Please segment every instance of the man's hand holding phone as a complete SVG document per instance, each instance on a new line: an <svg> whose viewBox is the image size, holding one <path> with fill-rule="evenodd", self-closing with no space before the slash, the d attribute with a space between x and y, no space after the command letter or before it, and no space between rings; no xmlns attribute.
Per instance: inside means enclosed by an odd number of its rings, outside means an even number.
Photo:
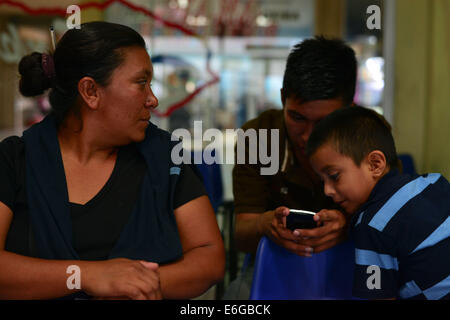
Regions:
<svg viewBox="0 0 450 320"><path fill-rule="evenodd" d="M313 247L314 249L314 253L318 253L330 248L337 244L341 243L347 236L347 221L345 216L340 210L333 210L323 209L314 215L313 219L318 224L318 228L308 229L297 229L293 231L293 234L300 239L302 244Z"/></svg>
<svg viewBox="0 0 450 320"><path fill-rule="evenodd" d="M286 228L286 220L290 213L289 208L285 207L279 207L273 211L273 219L272 219L269 231L266 235L273 241L279 245L296 254L302 256L310 257L313 251L312 247L304 245L299 241L297 236L294 235L293 231Z"/></svg>
<svg viewBox="0 0 450 320"><path fill-rule="evenodd" d="M316 214L306 213L297 209L292 209L290 214L289 208L285 207L280 207L274 210L274 215L272 220L270 232L268 235L275 243L298 255L309 257L314 253L318 253L327 249L343 241L346 235L346 220L344 214L337 210L329 210L325 209L320 211ZM305 219L309 228L297 228L287 229L287 220L295 220L294 214L308 215L299 219ZM288 224L292 228L292 223ZM292 214L291 218L287 218ZM305 227L305 224L300 225Z"/></svg>

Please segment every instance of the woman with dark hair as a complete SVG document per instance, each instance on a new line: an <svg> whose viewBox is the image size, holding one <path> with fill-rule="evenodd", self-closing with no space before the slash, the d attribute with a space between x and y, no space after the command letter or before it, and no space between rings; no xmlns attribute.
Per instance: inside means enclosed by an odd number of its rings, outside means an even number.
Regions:
<svg viewBox="0 0 450 320"><path fill-rule="evenodd" d="M106 22L92 22L66 32L59 42L53 55L34 53L23 58L19 65L21 93L25 96L38 96L48 89L52 112L44 120L25 131L22 137L10 137L0 142L0 298L19 299L82 298L183 299L198 296L224 277L224 247L210 202L194 167L174 164L169 156L174 145L169 134L149 122L151 109L157 108L158 102L150 87L153 69L143 38L131 28ZM81 287L71 286L68 271L73 264L81 271Z"/></svg>

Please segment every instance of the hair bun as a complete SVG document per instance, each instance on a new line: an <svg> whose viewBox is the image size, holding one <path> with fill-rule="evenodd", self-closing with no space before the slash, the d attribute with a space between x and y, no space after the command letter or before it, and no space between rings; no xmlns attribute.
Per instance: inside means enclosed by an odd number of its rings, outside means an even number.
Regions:
<svg viewBox="0 0 450 320"><path fill-rule="evenodd" d="M52 84L50 79L45 75L42 65L42 54L37 52L32 53L23 57L20 62L18 68L21 77L19 85L19 90L21 94L27 97L37 96L43 94L46 90L50 88Z"/></svg>

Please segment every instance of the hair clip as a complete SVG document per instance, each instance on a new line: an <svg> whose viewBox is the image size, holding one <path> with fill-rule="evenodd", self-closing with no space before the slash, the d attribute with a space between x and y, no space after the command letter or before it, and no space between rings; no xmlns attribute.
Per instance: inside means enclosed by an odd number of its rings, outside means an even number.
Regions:
<svg viewBox="0 0 450 320"><path fill-rule="evenodd" d="M54 62L52 55L50 54L43 53L41 63L44 74L47 79L53 83L55 81L56 75L55 69Z"/></svg>
<svg viewBox="0 0 450 320"><path fill-rule="evenodd" d="M50 26L50 36L52 44L53 51L55 51L56 47L55 35L54 28L53 26Z"/></svg>

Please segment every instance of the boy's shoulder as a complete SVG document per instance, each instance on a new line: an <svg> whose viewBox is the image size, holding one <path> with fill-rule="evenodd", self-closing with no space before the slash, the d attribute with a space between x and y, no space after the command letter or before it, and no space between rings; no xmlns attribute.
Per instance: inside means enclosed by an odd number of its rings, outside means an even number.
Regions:
<svg viewBox="0 0 450 320"><path fill-rule="evenodd" d="M384 181L378 188L360 212L354 217L353 228L354 232L369 236L370 233L376 233L378 237L383 237L396 246L403 253L410 252L414 250L432 233L448 220L450 212L450 185L443 175L432 173L419 176L413 176L398 174Z"/></svg>
<svg viewBox="0 0 450 320"><path fill-rule="evenodd" d="M428 174L423 176L405 177L401 175L384 180L382 188L378 187L371 200L362 208L360 213L355 216L352 224L353 236L355 244L355 271L354 292L355 296L372 299L399 297L403 299L415 298L424 299L448 299L450 296L441 289L450 285L448 274L450 263L447 257L450 247L450 184L441 174ZM377 266L381 272L379 290L372 290L374 286L368 287L368 274L372 266Z"/></svg>

